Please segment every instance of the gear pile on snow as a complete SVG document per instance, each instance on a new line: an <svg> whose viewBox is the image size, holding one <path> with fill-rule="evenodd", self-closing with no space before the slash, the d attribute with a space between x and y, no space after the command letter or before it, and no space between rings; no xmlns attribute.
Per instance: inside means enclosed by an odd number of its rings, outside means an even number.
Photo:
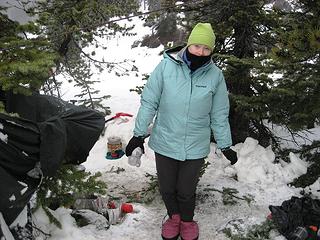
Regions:
<svg viewBox="0 0 320 240"><path fill-rule="evenodd" d="M72 205L73 210L71 215L75 217L75 218L78 223L78 219L87 219L88 224L90 224L90 220L88 220L91 211L95 214L99 214L103 216L107 221L107 223L112 225L116 224L121 223L125 220L126 214L132 212L133 208L131 204L124 203L120 203L116 204L112 201L110 201L106 198L98 196L92 196L92 198L80 198L76 200L73 206ZM132 207L128 212L128 206Z"/></svg>
<svg viewBox="0 0 320 240"><path fill-rule="evenodd" d="M316 232L320 226L320 199L313 199L310 197L304 197L300 198L296 197L293 197L289 200L287 200L282 203L281 206L274 206L270 205L269 208L271 212L271 218L280 233L290 240L297 239L301 240L306 239L313 240L317 239ZM299 238L295 235L300 235L301 237ZM306 235L306 238L303 238L303 235ZM303 228L306 233L303 233Z"/></svg>

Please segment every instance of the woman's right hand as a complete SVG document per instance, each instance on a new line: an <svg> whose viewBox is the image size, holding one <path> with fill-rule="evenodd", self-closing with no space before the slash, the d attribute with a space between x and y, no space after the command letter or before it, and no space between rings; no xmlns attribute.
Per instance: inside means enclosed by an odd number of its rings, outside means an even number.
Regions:
<svg viewBox="0 0 320 240"><path fill-rule="evenodd" d="M125 151L126 155L127 156L131 156L133 151L138 147L140 147L143 153L144 153L144 145L143 147L144 141L144 137L139 137L133 136L130 140L126 147Z"/></svg>

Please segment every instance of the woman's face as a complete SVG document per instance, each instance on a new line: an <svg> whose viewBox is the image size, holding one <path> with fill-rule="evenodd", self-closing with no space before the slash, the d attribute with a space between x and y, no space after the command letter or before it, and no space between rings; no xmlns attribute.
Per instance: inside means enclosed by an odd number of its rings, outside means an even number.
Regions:
<svg viewBox="0 0 320 240"><path fill-rule="evenodd" d="M211 50L208 46L200 44L193 44L189 46L188 49L190 53L195 55L198 56L209 56L211 54Z"/></svg>

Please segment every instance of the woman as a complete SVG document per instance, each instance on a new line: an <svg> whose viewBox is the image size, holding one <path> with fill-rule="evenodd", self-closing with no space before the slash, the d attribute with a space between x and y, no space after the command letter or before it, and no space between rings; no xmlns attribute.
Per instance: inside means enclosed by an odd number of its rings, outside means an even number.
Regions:
<svg viewBox="0 0 320 240"><path fill-rule="evenodd" d="M210 137L212 129L218 147L233 164L237 161L236 153L229 148L232 144L230 129L228 118L229 112L229 104L228 93L222 71L212 62L211 57L215 42L215 36L210 23L198 23L193 29L188 39L187 46L168 50L164 52L164 57L150 76L141 96L141 103L135 124L134 135L127 145L126 155L131 156L133 150L139 147L144 151L143 145L149 124L155 119L149 142L149 147L154 150L160 191L168 213L169 217L162 225L162 239L176 239L180 236L184 240L191 240L198 239L199 229L197 222L193 221L195 205L195 193L201 167L203 166L204 158L210 153Z"/></svg>

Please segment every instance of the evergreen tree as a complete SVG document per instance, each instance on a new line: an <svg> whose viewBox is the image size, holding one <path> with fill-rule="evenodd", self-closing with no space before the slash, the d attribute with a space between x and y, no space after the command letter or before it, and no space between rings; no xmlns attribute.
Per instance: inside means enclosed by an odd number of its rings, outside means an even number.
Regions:
<svg viewBox="0 0 320 240"><path fill-rule="evenodd" d="M277 85L272 90L266 97L267 101L273 99L269 106L270 119L273 123L285 125L293 131L304 130L309 128L313 128L315 124L319 124L320 108L320 100L319 96L320 88L320 74L319 76L320 64L319 58L320 50L320 21L319 17L320 11L320 1L298 0L290 13L279 12L283 19L281 27L277 29L277 43L272 49L272 56L273 60L270 64L280 76L276 81Z"/></svg>
<svg viewBox="0 0 320 240"><path fill-rule="evenodd" d="M122 27L111 18L127 16L138 8L137 1L130 1L126 0L118 1L110 1L106 2L102 0L87 1L83 1L72 0L68 1L62 0L51 0L49 1L38 1L31 5L28 5L29 1L20 2L28 14L35 16L36 20L26 25L22 26L9 20L3 13L1 16L1 22L5 22L7 30L13 26L18 29L13 32L4 32L4 36L0 40L0 47L2 55L0 72L1 80L1 85L4 90L12 89L24 93L41 89L46 92L57 95L60 95L58 91L61 83L57 82L55 75L66 72L77 85L84 84L83 88L87 88L89 79L83 80L84 76L91 76L87 74L89 66L95 65L100 71L104 68L113 68L124 63L111 62L104 59L94 59L95 52L87 53L84 49L89 46L94 46L102 48L107 48L99 43L99 38L112 36L118 32L125 34L130 34L131 27ZM99 96L99 90L92 90L91 92L87 91L87 95L86 100L91 102L90 107L101 106L101 101L108 96L102 96L100 100L96 97L95 104L92 104L93 95ZM26 38L32 33L32 38ZM81 76L82 80L74 78ZM107 107L103 111L108 112Z"/></svg>
<svg viewBox="0 0 320 240"><path fill-rule="evenodd" d="M320 65L319 59L320 53L320 21L319 17L320 11L320 2L316 0L300 0L295 2L292 11L288 12L279 11L278 14L282 17L283 23L281 27L277 29L277 43L272 49L271 55L273 60L268 63L280 77L276 80L276 85L270 92L264 96L265 101L269 102L268 109L271 121L285 126L289 129L293 137L299 134L298 130L305 130L319 125L320 107L320 100L319 96L320 88L320 79L319 75ZM320 148L319 139L317 139L306 146L300 146L301 149L292 151L302 154L300 156L311 163L306 174L301 176L292 183L298 187L305 187L313 183L320 175Z"/></svg>
<svg viewBox="0 0 320 240"><path fill-rule="evenodd" d="M98 83L100 81L96 80L92 80L91 78L92 74L91 72L90 65L88 65L82 66L83 63L78 63L76 67L71 69L70 68L70 73L72 76L75 82L75 87L79 87L81 89L81 93L74 96L79 98L81 100L77 100L78 104L94 109L104 112L105 115L109 115L111 111L109 107L105 107L103 104L103 100L109 99L110 95L98 96L95 95L99 94L100 90L94 88L94 84ZM78 68L80 68L82 67L81 71L78 71Z"/></svg>
<svg viewBox="0 0 320 240"><path fill-rule="evenodd" d="M55 65L54 61L57 59L57 55L53 49L49 41L44 37L38 35L40 30L38 26L33 23L23 25L19 25L18 23L11 20L4 14L0 11L0 24L1 28L0 37L0 51L1 55L0 62L0 87L4 90L12 90L16 93L29 94L33 91L39 89L49 77L50 73L49 72L51 68Z"/></svg>
<svg viewBox="0 0 320 240"><path fill-rule="evenodd" d="M146 25L153 28L153 32L151 36L146 36L142 44L144 46L153 47L157 47L161 44L167 47L167 44L172 42L175 45L180 44L184 41L183 37L184 37L183 31L178 28L178 22L177 9L180 8L176 6L176 0L165 0L157 1L149 0L148 2L149 6L148 10L152 12L151 13L146 20Z"/></svg>
<svg viewBox="0 0 320 240"><path fill-rule="evenodd" d="M266 10L264 1L249 0L241 1L243 0L231 1L220 0L218 1L201 1L196 3L188 2L190 3L188 8L190 12L186 15L190 24L190 29L198 21L211 22L217 37L215 51L213 58L217 65L223 69L230 94L231 109L230 112L230 122L234 143L243 142L248 135L259 140L260 144L266 146L270 144L273 136L264 123L266 117L266 113L263 105L259 103L261 94L269 90L268 86L272 81L262 64L263 60L268 59L266 54L271 48L275 41L272 36L271 31L277 24L276 18L272 12Z"/></svg>
<svg viewBox="0 0 320 240"><path fill-rule="evenodd" d="M272 143L277 144L278 140L266 125L266 121L282 125L288 128L291 132L312 127L319 122L319 98L316 93L319 92L319 81L318 77L319 65L319 17L319 1L297 1L292 6L284 0L260 1L247 0L231 1L221 0L217 1L187 1L184 10L189 31L199 21L212 23L217 37L214 58L215 62L223 69L230 93L231 106L230 117L234 143L243 142L247 136L255 137L264 147ZM275 78L275 73L282 77ZM269 8L272 3L274 8Z"/></svg>
<svg viewBox="0 0 320 240"><path fill-rule="evenodd" d="M90 67L94 65L101 71L105 68L112 68L123 63L117 63L95 58L95 51L89 53L85 52L84 48L93 45L106 50L107 46L100 45L98 38L112 36L119 32L123 34L129 34L130 28L125 27L121 27L117 23L110 20L113 17L127 15L138 6L135 1L112 1L107 3L101 0L91 1L66 1L54 0L50 6L43 2L37 7L37 11L41 12L39 19L42 25L46 25L45 33L48 34L56 49L60 56L57 73L62 72L67 72L75 83L75 86L81 87L82 91L77 97L83 98L79 102L88 107L101 110L109 115L109 107L103 107L102 101L110 96L99 96L100 90L87 87L93 84L89 78L92 74L88 74Z"/></svg>

